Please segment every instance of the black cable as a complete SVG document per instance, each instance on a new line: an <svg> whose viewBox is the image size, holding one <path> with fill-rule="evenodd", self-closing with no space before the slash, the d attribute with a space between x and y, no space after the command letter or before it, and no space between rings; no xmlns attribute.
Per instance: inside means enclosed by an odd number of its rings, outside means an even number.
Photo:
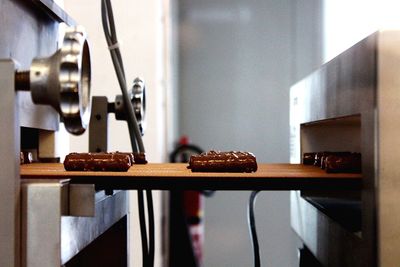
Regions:
<svg viewBox="0 0 400 267"><path fill-rule="evenodd" d="M254 262L254 266L256 267L260 267L261 265L260 255L259 246L257 235L256 226L255 222L254 209L256 197L259 191L253 191L250 196L248 208L248 219L250 235L252 242L253 250Z"/></svg>
<svg viewBox="0 0 400 267"><path fill-rule="evenodd" d="M150 266L149 263L149 259L147 235L146 225L145 218L144 203L144 199L143 190L139 190L137 191L138 199L138 205L139 209L138 214L139 212L139 220L141 237L142 249L142 266L146 267Z"/></svg>
<svg viewBox="0 0 400 267"><path fill-rule="evenodd" d="M114 67L122 93L125 108L128 116L127 120L132 149L133 152L145 152L143 141L141 136L141 132L136 119L133 108L131 104L127 88L123 63L121 54L118 45L112 8L110 0L103 0L101 3L102 23L104 32ZM148 205L149 227L149 246L147 243L147 236L144 206L144 196L142 190L138 190L138 203L140 227L141 231L143 266L148 266L152 267L154 264L155 237L153 197L152 199L151 190L147 190L146 193Z"/></svg>
<svg viewBox="0 0 400 267"><path fill-rule="evenodd" d="M110 53L117 77L122 93L125 108L126 108L128 119L127 121L133 152L138 152L136 151L144 152L144 147L143 142L140 131L133 108L131 104L127 88L123 67L122 58L121 58L116 37L111 35L110 30L115 31L115 26L109 24L114 21L112 13L111 4L110 0L103 0L101 8L102 12L102 17L103 29L106 37L107 43L110 49Z"/></svg>
<svg viewBox="0 0 400 267"><path fill-rule="evenodd" d="M148 213L149 234L149 247L148 252L149 262L149 266L154 266L155 246L155 231L154 214L153 199L151 190L146 190L147 201Z"/></svg>

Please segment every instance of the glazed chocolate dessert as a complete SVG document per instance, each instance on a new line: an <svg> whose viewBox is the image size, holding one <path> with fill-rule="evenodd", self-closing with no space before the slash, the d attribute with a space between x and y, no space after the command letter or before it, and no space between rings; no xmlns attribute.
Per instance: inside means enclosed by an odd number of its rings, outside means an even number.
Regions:
<svg viewBox="0 0 400 267"><path fill-rule="evenodd" d="M127 153L120 153L71 153L67 155L64 162L64 166L65 170L70 171L127 171L132 165L132 161L131 156Z"/></svg>
<svg viewBox="0 0 400 267"><path fill-rule="evenodd" d="M325 152L319 152L315 153L314 167L315 166L321 167L319 166L321 166L322 157L324 153L327 153Z"/></svg>
<svg viewBox="0 0 400 267"><path fill-rule="evenodd" d="M147 164L146 156L144 152L121 152L117 151L116 153L127 155L129 156L132 165L133 164Z"/></svg>
<svg viewBox="0 0 400 267"><path fill-rule="evenodd" d="M188 168L192 170L192 172L255 172L257 169L257 164L255 156L251 153L247 152L234 151L228 152L218 152L211 150L213 151L206 152L199 155L191 155Z"/></svg>
<svg viewBox="0 0 400 267"><path fill-rule="evenodd" d="M146 156L144 152L134 152L133 154L132 152L134 159L134 163L137 164L146 164L148 163L146 159Z"/></svg>
<svg viewBox="0 0 400 267"><path fill-rule="evenodd" d="M326 151L322 152L303 153L303 165L314 165L321 168L321 169L325 169L328 173L361 173L361 153L341 152L332 152ZM312 161L312 157L315 154L313 163Z"/></svg>
<svg viewBox="0 0 400 267"><path fill-rule="evenodd" d="M320 167L322 169L326 169L326 161L327 157L332 155L337 156L343 156L350 155L353 153L345 151L347 152L322 152Z"/></svg>
<svg viewBox="0 0 400 267"><path fill-rule="evenodd" d="M316 153L312 152L313 153L304 153L303 155L303 159L302 161L304 165L314 165L314 164Z"/></svg>
<svg viewBox="0 0 400 267"><path fill-rule="evenodd" d="M325 168L328 173L361 173L361 154L359 153L347 153L349 154L335 155L330 155L326 157L325 164Z"/></svg>

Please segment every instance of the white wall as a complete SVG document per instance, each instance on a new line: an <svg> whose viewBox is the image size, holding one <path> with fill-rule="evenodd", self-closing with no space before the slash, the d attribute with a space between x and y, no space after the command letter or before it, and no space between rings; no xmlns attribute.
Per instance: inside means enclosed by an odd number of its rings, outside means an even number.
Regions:
<svg viewBox="0 0 400 267"><path fill-rule="evenodd" d="M322 9L321 0L242 1L238 0L180 0L180 52L179 56L180 84L180 133L188 135L193 142L206 150L212 149L227 150L242 150L254 152L259 162L289 162L289 89L292 84L320 66L322 59ZM205 213L205 259L204 266L253 266L252 252L247 225L246 214L249 192L229 192L216 192L215 196L206 200ZM289 192L261 192L257 199L256 210L256 219L259 236L263 266L297 266L297 240L290 227L289 204Z"/></svg>
<svg viewBox="0 0 400 267"><path fill-rule="evenodd" d="M323 0L324 12L324 19L323 23L324 27L324 62L328 61L350 47L376 30L385 28L400 29L400 20L398 14L400 7L400 2L396 0Z"/></svg>
<svg viewBox="0 0 400 267"><path fill-rule="evenodd" d="M166 76L165 37L164 33L165 25L168 14L164 13L165 6L161 0L150 0L146 1L134 0L122 0L118 1L112 1L121 51L123 57L128 85L129 86L135 77L140 76L145 80L147 88L146 94L147 102L147 126L144 138L147 157L150 162L164 162L167 157L167 136L171 136L167 126L167 115L166 96L172 88L167 87ZM100 1L96 0L65 0L65 9L77 22L86 28L91 46L92 68L92 95L102 95L107 96L110 102L114 101L115 95L121 94L105 40L101 24ZM125 122L115 121L113 114L109 118L109 134L108 147L109 151L130 151L130 146L127 127ZM130 210L133 215L130 220L131 230L130 244L133 252L130 258L131 266L141 266L140 239L136 209L136 194L132 193L130 197ZM157 245L156 266L160 266L161 240L160 226L161 222L161 213L160 209L161 201L160 192L155 192L156 218L157 227L156 231ZM87 134L79 137L71 137L70 151L88 151Z"/></svg>

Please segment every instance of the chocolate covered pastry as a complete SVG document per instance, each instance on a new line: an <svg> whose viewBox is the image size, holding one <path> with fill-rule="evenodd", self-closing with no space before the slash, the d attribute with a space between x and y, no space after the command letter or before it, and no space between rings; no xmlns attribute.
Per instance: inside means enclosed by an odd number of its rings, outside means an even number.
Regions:
<svg viewBox="0 0 400 267"><path fill-rule="evenodd" d="M188 168L192 170L192 172L255 172L257 169L257 164L255 156L251 153L247 152L234 151L228 152L224 152L211 151L196 155L191 155Z"/></svg>
<svg viewBox="0 0 400 267"><path fill-rule="evenodd" d="M68 171L127 171L132 165L132 161L131 156L127 153L120 153L71 153L66 156L64 163L64 168Z"/></svg>
<svg viewBox="0 0 400 267"><path fill-rule="evenodd" d="M146 156L144 152L121 152L117 151L116 153L128 155L130 159L132 164L147 164Z"/></svg>
<svg viewBox="0 0 400 267"><path fill-rule="evenodd" d="M134 159L134 163L137 164L146 164L148 163L146 159L146 156L144 152L134 152L133 154L132 152Z"/></svg>
<svg viewBox="0 0 400 267"><path fill-rule="evenodd" d="M314 165L321 168L326 170L326 172L331 173L361 173L361 153L341 152L335 152L323 151L325 152L307 153L303 153L303 165ZM313 154L315 155L313 164L311 163L311 159Z"/></svg>
<svg viewBox="0 0 400 267"><path fill-rule="evenodd" d="M347 153L349 154L345 154L339 155L341 154L331 155L327 156L325 162L325 168L328 173L361 173L361 154L359 153Z"/></svg>
<svg viewBox="0 0 400 267"><path fill-rule="evenodd" d="M315 153L314 167L315 166L321 167L319 166L321 166L321 162L322 156L324 152L319 152Z"/></svg>
<svg viewBox="0 0 400 267"><path fill-rule="evenodd" d="M314 165L314 164L316 153L312 152L313 153L304 153L303 155L303 159L302 161L304 165Z"/></svg>
<svg viewBox="0 0 400 267"><path fill-rule="evenodd" d="M326 169L326 161L327 157L332 155L339 156L343 156L350 155L353 153L345 151L347 152L322 152L320 167L322 169Z"/></svg>

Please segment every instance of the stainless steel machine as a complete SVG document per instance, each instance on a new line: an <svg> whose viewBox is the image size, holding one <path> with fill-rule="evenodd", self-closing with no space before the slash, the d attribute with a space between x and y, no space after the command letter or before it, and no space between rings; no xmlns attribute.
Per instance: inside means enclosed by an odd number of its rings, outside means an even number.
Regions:
<svg viewBox="0 0 400 267"><path fill-rule="evenodd" d="M125 191L96 191L93 184L73 185L66 178L42 180L38 179L20 180L20 150L28 150L34 154L34 158L44 161L58 161L56 140L61 120L71 134L80 134L88 127L91 106L90 89L90 53L84 30L76 25L72 18L51 0L14 1L0 0L0 89L3 95L0 99L0 124L3 128L0 143L0 266L83 266L94 265L99 262L111 266L127 266L127 195ZM60 41L59 27L61 22L69 26ZM108 254L100 253L107 250Z"/></svg>
<svg viewBox="0 0 400 267"><path fill-rule="evenodd" d="M397 266L400 261L400 230L399 226L400 210L398 203L400 185L399 172L399 131L400 67L400 31L379 31L361 41L292 87L290 95L291 117L290 123L291 131L291 163L300 163L302 153L316 151L353 151L362 153L362 191L340 192L296 191L291 194L291 225L308 249L323 266Z"/></svg>

